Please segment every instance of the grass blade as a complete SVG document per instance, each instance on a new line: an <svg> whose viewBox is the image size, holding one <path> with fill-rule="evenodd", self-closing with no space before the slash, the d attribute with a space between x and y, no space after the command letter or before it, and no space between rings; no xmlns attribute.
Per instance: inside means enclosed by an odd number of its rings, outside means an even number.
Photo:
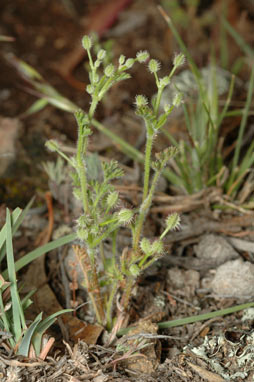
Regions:
<svg viewBox="0 0 254 382"><path fill-rule="evenodd" d="M42 337L45 332L56 320L58 316L63 314L66 313L73 312L73 309L63 309L53 314L46 318L41 322L40 322L32 339L32 342L35 349L36 355L39 355L41 351L41 347Z"/></svg>
<svg viewBox="0 0 254 382"><path fill-rule="evenodd" d="M250 302L250 303L243 304L234 306L229 308L223 309L217 311L188 317L181 319L179 319L168 321L158 323L158 327L161 329L168 328L190 324L192 323L210 319L216 317L222 316L236 312L242 310L252 307L254 307L254 302Z"/></svg>
<svg viewBox="0 0 254 382"><path fill-rule="evenodd" d="M11 284L10 285L11 300L12 304L13 328L14 334L16 341L21 337L22 333L22 329L26 327L25 320L18 291L16 276L14 257L13 251L12 238L11 217L9 209L7 209L6 216L6 242L7 260L8 278Z"/></svg>
<svg viewBox="0 0 254 382"><path fill-rule="evenodd" d="M247 122L249 111L251 105L254 87L254 66L252 66L250 79L246 103L244 108L239 131L237 139L236 146L232 163L231 174L227 186L228 190L232 185L234 181L234 173L239 161L240 150L241 148L243 137L244 132Z"/></svg>
<svg viewBox="0 0 254 382"><path fill-rule="evenodd" d="M254 56L254 51L246 42L241 36L241 35L236 32L236 31L224 17L222 17L222 23L225 28L227 31L234 39L238 45L246 55L251 57L252 59Z"/></svg>
<svg viewBox="0 0 254 382"><path fill-rule="evenodd" d="M16 260L15 266L15 270L17 271L21 269L42 255L46 253L59 247L69 243L75 240L77 236L75 232L71 234L67 235L55 240L40 247L30 252L17 261ZM5 277L8 275L8 271L6 269L3 273L3 277Z"/></svg>
<svg viewBox="0 0 254 382"><path fill-rule="evenodd" d="M27 329L23 338L19 346L17 354L20 355L27 357L28 355L31 343L32 336L33 336L38 326L42 319L42 311L35 319L28 329Z"/></svg>

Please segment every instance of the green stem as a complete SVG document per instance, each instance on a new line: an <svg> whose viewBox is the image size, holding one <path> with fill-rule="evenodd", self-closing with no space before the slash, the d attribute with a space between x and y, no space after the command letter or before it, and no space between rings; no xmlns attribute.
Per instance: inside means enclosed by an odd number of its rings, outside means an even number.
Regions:
<svg viewBox="0 0 254 382"><path fill-rule="evenodd" d="M159 108L160 104L163 91L164 87L159 87L158 89L157 98L156 96L156 101L154 109L154 111L156 115L157 116L158 116Z"/></svg>
<svg viewBox="0 0 254 382"><path fill-rule="evenodd" d="M231 187L234 181L234 171L238 165L241 147L242 146L243 136L247 121L249 111L251 104L253 94L254 86L254 66L252 66L251 74L248 91L246 103L244 109L242 118L239 131L238 136L236 143L236 146L232 163L232 169L230 177L227 185L228 189Z"/></svg>
<svg viewBox="0 0 254 382"><path fill-rule="evenodd" d="M87 186L86 169L83 163L83 155L85 155L86 149L83 135L82 134L82 126L79 126L79 132L77 150L77 157L76 157L78 169L78 175L80 180L82 196L82 200L84 212L87 214L89 213L89 207L87 191Z"/></svg>
<svg viewBox="0 0 254 382"><path fill-rule="evenodd" d="M95 111L98 104L98 100L97 97L92 97L92 100L91 105L89 109L88 116L91 123L93 116L94 118Z"/></svg>
<svg viewBox="0 0 254 382"><path fill-rule="evenodd" d="M117 224L113 225L115 226L110 226L104 233L91 243L91 248L95 248L100 242L109 236L112 232L113 231L118 228L119 225Z"/></svg>
<svg viewBox="0 0 254 382"><path fill-rule="evenodd" d="M144 202L147 196L149 188L150 169L151 159L152 146L153 142L154 134L148 130L151 130L152 128L151 126L147 126L147 137L146 146L145 157L144 172L145 170L144 179L143 196L142 201Z"/></svg>
<svg viewBox="0 0 254 382"><path fill-rule="evenodd" d="M126 310L129 304L129 300L130 300L131 293L135 280L135 278L133 277L129 277L128 281L127 279L127 284L124 291L121 301L121 304L125 310Z"/></svg>
<svg viewBox="0 0 254 382"><path fill-rule="evenodd" d="M110 295L108 299L106 312L107 328L109 331L112 327L112 314L114 299L116 293L118 288L118 281L114 281Z"/></svg>
<svg viewBox="0 0 254 382"><path fill-rule="evenodd" d="M91 268L91 285L88 289L89 296L92 302L96 317L97 320L99 324L103 324L104 318L105 317L104 312L100 290L100 287L98 279L97 274L95 259L94 249L90 247L87 247L87 252L89 256Z"/></svg>
<svg viewBox="0 0 254 382"><path fill-rule="evenodd" d="M137 251L142 230L144 221L152 202L152 199L155 191L156 185L160 175L161 175L162 169L155 172L148 196L141 206L140 213L138 217L136 225L134 229L133 246L134 251Z"/></svg>

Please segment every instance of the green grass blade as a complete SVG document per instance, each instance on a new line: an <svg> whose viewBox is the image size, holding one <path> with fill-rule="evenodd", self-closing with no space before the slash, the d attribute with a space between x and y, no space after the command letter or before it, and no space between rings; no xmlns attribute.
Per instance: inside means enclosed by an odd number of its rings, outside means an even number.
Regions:
<svg viewBox="0 0 254 382"><path fill-rule="evenodd" d="M15 270L17 271L21 269L42 255L50 251L69 243L75 240L77 236L75 232L71 234L67 235L55 240L40 247L30 252L17 261L16 260L15 266ZM8 271L6 269L3 273L3 277L5 277L8 275Z"/></svg>
<svg viewBox="0 0 254 382"><path fill-rule="evenodd" d="M210 319L216 317L222 316L240 311L246 309L250 307L254 307L254 302L250 302L252 303L248 303L231 307L230 308L222 309L217 311L188 317L181 319L179 319L168 321L158 323L158 327L161 329L168 328L190 324L192 323Z"/></svg>
<svg viewBox="0 0 254 382"><path fill-rule="evenodd" d="M24 112L23 116L29 116L40 111L46 106L48 105L48 100L45 98L41 98L36 101Z"/></svg>
<svg viewBox="0 0 254 382"><path fill-rule="evenodd" d="M21 337L22 333L22 329L25 328L25 319L23 313L20 299L18 291L16 276L14 257L13 251L12 238L11 217L9 209L7 209L6 214L6 244L8 275L8 279L10 282L10 288L12 308L13 324L13 334L16 341Z"/></svg>
<svg viewBox="0 0 254 382"><path fill-rule="evenodd" d="M244 132L247 122L249 111L251 105L254 87L254 66L253 64L251 71L251 76L250 78L248 91L246 103L244 108L239 131L236 146L232 163L231 174L227 186L229 189L232 185L234 181L234 176L235 168L237 167L239 160L240 151L242 143Z"/></svg>
<svg viewBox="0 0 254 382"><path fill-rule="evenodd" d="M179 45L181 50L186 57L190 66L191 70L192 71L198 85L201 93L203 93L203 90L202 77L200 72L192 57L183 41L180 36L171 19L166 13L161 6L158 6L158 8L169 27Z"/></svg>
<svg viewBox="0 0 254 382"><path fill-rule="evenodd" d="M223 17L222 18L222 23L225 28L226 28L227 32L231 35L238 45L247 56L254 57L254 51L246 42L236 31L227 20Z"/></svg>
<svg viewBox="0 0 254 382"><path fill-rule="evenodd" d="M20 355L27 357L29 352L29 349L31 344L31 340L38 326L42 319L42 313L40 313L26 331L24 336L19 346L17 354Z"/></svg>
<svg viewBox="0 0 254 382"><path fill-rule="evenodd" d="M34 289L27 293L27 294L21 301L23 311L25 311L33 302L30 298L36 291L36 289Z"/></svg>
<svg viewBox="0 0 254 382"><path fill-rule="evenodd" d="M11 324L9 321L7 313L6 313L3 301L2 295L2 291L0 289L0 325L1 329L7 332L11 332ZM13 338L10 338L9 341L12 347L16 346L15 345L15 342Z"/></svg>
<svg viewBox="0 0 254 382"><path fill-rule="evenodd" d="M41 349L41 347L42 337L45 332L56 320L58 316L63 314L73 312L73 309L63 309L51 315L45 319L40 323L36 329L36 331L32 339L32 342L35 349L36 355L39 356Z"/></svg>
<svg viewBox="0 0 254 382"><path fill-rule="evenodd" d="M105 127L100 123L94 119L92 121L93 126L99 130L101 132L107 136L115 143L121 148L121 151L134 160L135 160L142 163L144 161L144 157L142 153L138 151L138 150L121 138Z"/></svg>
<svg viewBox="0 0 254 382"><path fill-rule="evenodd" d="M230 104L232 97L235 81L235 77L236 76L232 75L231 80L227 97L225 104L222 111L221 111L220 115L216 124L217 128L218 129L225 117L228 110L228 108Z"/></svg>
<svg viewBox="0 0 254 382"><path fill-rule="evenodd" d="M12 231L12 235L14 235L22 223L24 218L29 210L34 200L34 198L33 197L23 211L19 208L17 208L13 211L11 215ZM6 223L1 230L0 235L0 264L6 253L5 239L6 235L5 232Z"/></svg>
<svg viewBox="0 0 254 382"><path fill-rule="evenodd" d="M6 232L6 223L5 223L2 228L0 232L0 263L5 254L5 250ZM21 215L22 211L20 208L17 208L12 212L11 217L12 224L15 224L20 215Z"/></svg>

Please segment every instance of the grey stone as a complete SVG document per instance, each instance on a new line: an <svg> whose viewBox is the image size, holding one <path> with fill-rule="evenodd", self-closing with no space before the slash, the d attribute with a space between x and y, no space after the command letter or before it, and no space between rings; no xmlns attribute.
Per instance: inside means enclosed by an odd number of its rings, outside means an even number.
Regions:
<svg viewBox="0 0 254 382"><path fill-rule="evenodd" d="M229 243L226 239L221 236L213 234L208 234L203 236L198 245L194 246L194 251L196 255L205 266L211 268L216 268L227 261L235 259L239 257L239 255Z"/></svg>
<svg viewBox="0 0 254 382"><path fill-rule="evenodd" d="M247 298L254 296L254 264L247 261L244 262L242 259L236 259L238 260L229 261L222 265L218 267L217 271L211 284L212 291L219 297L233 297L242 299Z"/></svg>

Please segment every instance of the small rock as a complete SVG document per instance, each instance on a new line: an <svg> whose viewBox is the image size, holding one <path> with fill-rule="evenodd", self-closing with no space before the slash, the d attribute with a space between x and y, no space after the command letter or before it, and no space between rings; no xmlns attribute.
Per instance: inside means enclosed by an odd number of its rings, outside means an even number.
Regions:
<svg viewBox="0 0 254 382"><path fill-rule="evenodd" d="M203 236L198 245L194 247L194 251L196 255L203 264L205 268L215 268L223 264L227 261L235 259L239 257L239 255L229 243L226 239L221 236L213 234L208 234Z"/></svg>
<svg viewBox="0 0 254 382"><path fill-rule="evenodd" d="M244 262L241 258L233 261L229 261L222 265L218 267L217 271L211 284L212 289L215 294L220 297L231 297L245 299L254 296L254 264L247 261Z"/></svg>
<svg viewBox="0 0 254 382"><path fill-rule="evenodd" d="M199 287L200 277L199 272L198 272L194 270L182 270L176 267L170 269L169 268L168 275L170 282L175 289L182 289L185 287L189 287L194 290Z"/></svg>

